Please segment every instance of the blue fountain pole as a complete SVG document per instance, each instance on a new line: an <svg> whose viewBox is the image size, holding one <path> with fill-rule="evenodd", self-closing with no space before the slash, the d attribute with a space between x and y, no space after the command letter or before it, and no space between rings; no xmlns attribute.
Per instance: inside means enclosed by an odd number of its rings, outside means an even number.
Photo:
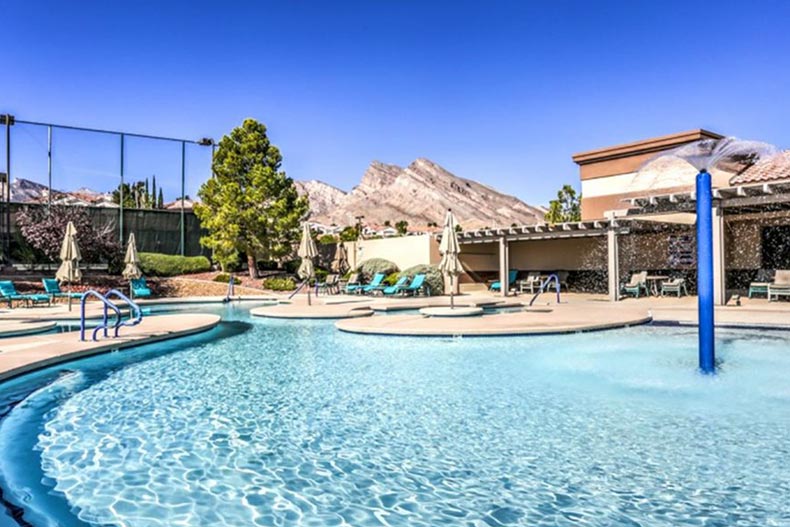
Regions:
<svg viewBox="0 0 790 527"><path fill-rule="evenodd" d="M714 311L713 244L712 217L712 194L711 177L706 169L702 169L696 177L697 259L698 316L699 330L699 367L701 372L705 374L715 374Z"/></svg>

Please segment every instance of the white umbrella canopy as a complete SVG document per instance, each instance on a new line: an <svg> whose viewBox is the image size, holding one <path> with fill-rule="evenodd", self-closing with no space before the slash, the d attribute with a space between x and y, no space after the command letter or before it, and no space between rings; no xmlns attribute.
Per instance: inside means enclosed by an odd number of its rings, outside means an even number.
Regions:
<svg viewBox="0 0 790 527"><path fill-rule="evenodd" d="M65 234L60 253L61 264L56 274L56 279L61 282L65 282L72 283L81 279L81 272L79 266L79 262L81 258L80 250L76 241L77 230L71 221L67 225Z"/></svg>
<svg viewBox="0 0 790 527"><path fill-rule="evenodd" d="M314 264L313 260L318 254L317 248L311 234L309 226L306 222L303 227L303 232L297 255L302 259L301 264L298 270L298 274L302 279L306 280L313 277L314 273Z"/></svg>
<svg viewBox="0 0 790 527"><path fill-rule="evenodd" d="M301 258L301 263L297 273L306 283L313 277L315 272L313 259L318 255L317 248L312 238L309 226L306 222L303 226L303 232L297 255ZM310 291L310 287L307 283L308 305L311 305Z"/></svg>
<svg viewBox="0 0 790 527"><path fill-rule="evenodd" d="M341 241L337 246L334 258L332 264L332 270L336 272L341 274L345 273L348 269L348 255L347 250L344 243Z"/></svg>
<svg viewBox="0 0 790 527"><path fill-rule="evenodd" d="M142 276L142 272L139 267L140 261L136 246L136 242L134 233L130 233L124 260L125 266L122 275L125 278L130 280L139 278Z"/></svg>
<svg viewBox="0 0 790 527"><path fill-rule="evenodd" d="M451 210L448 210L445 220L439 251L442 256L439 266L440 271L449 276L451 289L451 307L454 307L454 288L453 286L454 278L463 271L459 258L460 248L457 237L456 228L457 222Z"/></svg>

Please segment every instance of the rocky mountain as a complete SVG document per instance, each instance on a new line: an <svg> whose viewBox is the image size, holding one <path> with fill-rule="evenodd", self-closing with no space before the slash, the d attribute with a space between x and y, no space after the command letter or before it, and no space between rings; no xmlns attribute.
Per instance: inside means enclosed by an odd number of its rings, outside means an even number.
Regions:
<svg viewBox="0 0 790 527"><path fill-rule="evenodd" d="M462 227L466 229L534 223L541 221L546 209L529 205L518 199L477 182L456 176L428 159L419 158L405 168L374 161L365 172L358 186L347 193L319 181L298 182L299 191L309 197L313 221L326 224L353 225L357 215L364 215L366 225L383 225L387 220L392 224L405 219L411 226L425 226L431 223L441 224L448 208L452 209Z"/></svg>

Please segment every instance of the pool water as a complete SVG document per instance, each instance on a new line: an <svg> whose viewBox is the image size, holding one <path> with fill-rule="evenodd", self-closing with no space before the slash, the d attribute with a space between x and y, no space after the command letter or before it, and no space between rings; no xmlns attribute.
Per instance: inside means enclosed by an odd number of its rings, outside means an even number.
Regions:
<svg viewBox="0 0 790 527"><path fill-rule="evenodd" d="M696 334L692 329L649 327L563 336L454 339L363 336L337 332L329 321L288 321L251 318L243 308L219 307L227 322L212 333L83 360L21 379L4 385L7 412L0 426L2 493L14 515L33 525L205 526L444 525L487 526L511 525L672 526L790 525L790 335L779 332L719 331L720 374L713 378L695 374Z"/></svg>

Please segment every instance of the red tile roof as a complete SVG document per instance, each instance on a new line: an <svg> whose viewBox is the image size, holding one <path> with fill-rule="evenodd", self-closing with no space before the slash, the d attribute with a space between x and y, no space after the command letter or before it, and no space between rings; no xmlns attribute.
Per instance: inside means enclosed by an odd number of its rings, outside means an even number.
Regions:
<svg viewBox="0 0 790 527"><path fill-rule="evenodd" d="M790 150L779 153L775 156L762 160L735 176L730 181L730 185L741 185L774 182L782 180L790 180Z"/></svg>

